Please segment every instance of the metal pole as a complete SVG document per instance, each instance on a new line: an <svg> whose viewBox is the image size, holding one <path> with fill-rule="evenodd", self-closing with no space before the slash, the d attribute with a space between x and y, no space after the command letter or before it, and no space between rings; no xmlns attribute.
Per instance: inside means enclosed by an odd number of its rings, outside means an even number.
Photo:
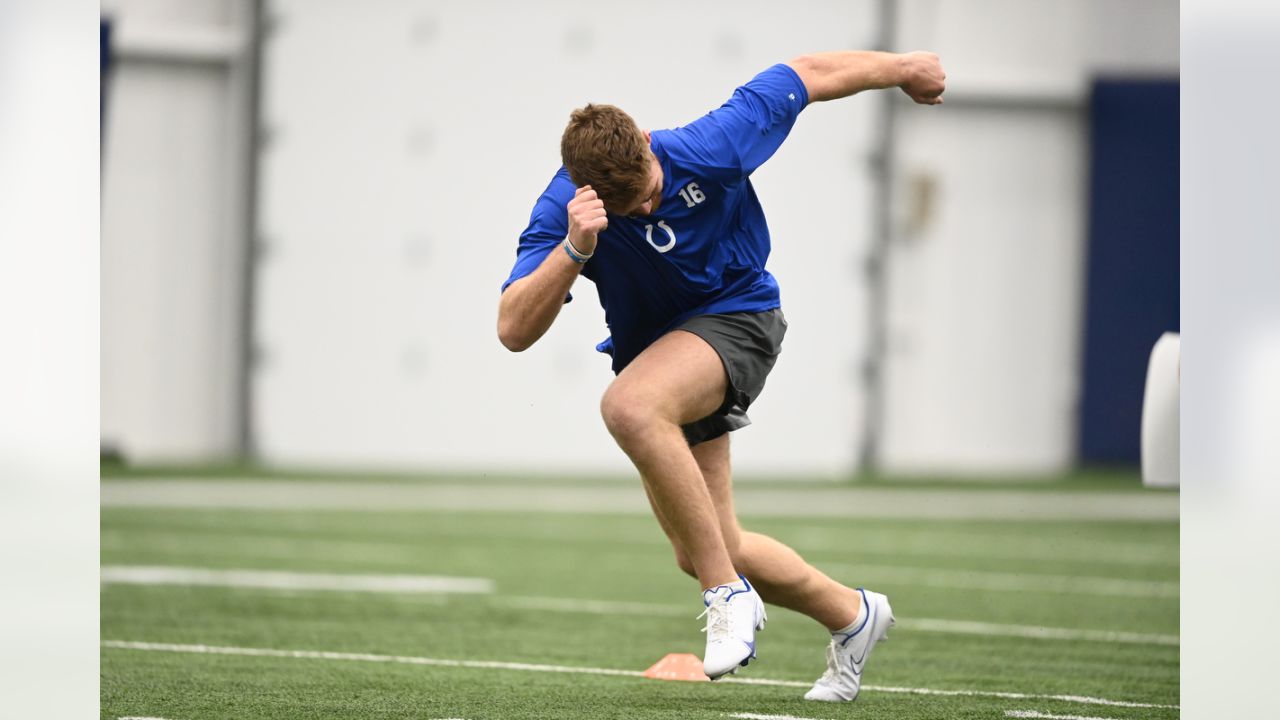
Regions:
<svg viewBox="0 0 1280 720"><path fill-rule="evenodd" d="M888 292L888 267L893 225L892 218L893 152L896 97L890 91L876 96L880 105L876 149L871 158L874 180L873 189L872 240L865 266L865 279L868 291L867 334L868 342L862 376L864 408L863 435L860 450L858 473L870 473L879 469L884 419L884 368L887 358ZM882 0L879 4L880 22L876 50L893 51L896 32L897 0Z"/></svg>
<svg viewBox="0 0 1280 720"><path fill-rule="evenodd" d="M243 121L247 130L244 152L242 182L243 197L241 267L241 300L239 310L240 356L236 403L237 425L236 450L240 460L252 460L256 454L253 420L253 378L256 356L256 287L258 256L258 188L260 143L262 130L261 105L261 68L266 20L266 0L246 0L249 5L245 67L245 88L246 98Z"/></svg>

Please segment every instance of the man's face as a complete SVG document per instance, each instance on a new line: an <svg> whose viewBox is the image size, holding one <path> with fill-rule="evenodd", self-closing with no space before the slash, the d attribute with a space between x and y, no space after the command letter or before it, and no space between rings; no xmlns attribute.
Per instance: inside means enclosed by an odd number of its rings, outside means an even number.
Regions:
<svg viewBox="0 0 1280 720"><path fill-rule="evenodd" d="M649 184L648 189L642 197L634 202L618 214L629 216L643 216L652 214L660 205L663 188L663 174L661 166L656 157L651 152L650 157Z"/></svg>

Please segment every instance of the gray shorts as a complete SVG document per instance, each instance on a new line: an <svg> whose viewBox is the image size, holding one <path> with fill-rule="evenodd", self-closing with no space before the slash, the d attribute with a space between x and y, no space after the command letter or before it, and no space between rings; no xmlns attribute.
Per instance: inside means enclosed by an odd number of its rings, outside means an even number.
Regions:
<svg viewBox="0 0 1280 720"><path fill-rule="evenodd" d="M690 446L713 439L752 423L745 411L760 394L780 352L787 325L783 312L779 308L757 313L708 314L692 318L676 328L696 334L713 347L724 365L728 380L725 400L721 407L705 418L682 426L685 436Z"/></svg>

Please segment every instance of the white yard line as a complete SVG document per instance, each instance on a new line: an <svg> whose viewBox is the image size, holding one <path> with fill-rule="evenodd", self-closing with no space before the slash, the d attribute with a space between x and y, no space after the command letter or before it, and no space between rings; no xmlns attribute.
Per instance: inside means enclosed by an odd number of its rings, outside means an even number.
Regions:
<svg viewBox="0 0 1280 720"><path fill-rule="evenodd" d="M473 669L494 669L633 677L643 677L643 672L617 669L562 666L539 664L465 660L339 652L215 646L119 641L106 640L101 643L103 647L119 649L204 654L285 658L353 661L468 668Z"/></svg>
<svg viewBox="0 0 1280 720"><path fill-rule="evenodd" d="M688 615L699 606L695 604L691 606L681 605L567 598L521 596L500 596L496 595L485 599L489 604L518 609L558 612L606 615L621 615L628 614L650 616L669 616L674 617Z"/></svg>
<svg viewBox="0 0 1280 720"><path fill-rule="evenodd" d="M914 535L909 546L874 538L859 539L858 555L869 558L960 558L985 561L1006 560L1077 563L1092 566L1133 566L1162 568L1179 567L1178 545L1105 542L1053 542L1019 537L1016 546L1011 547L1009 538L994 534L975 536L925 531ZM365 561L373 557L381 559L420 558L425 538L378 542L318 536L283 536L258 529L243 529L230 536L225 529L217 530L183 527L179 529L104 529L101 536L102 550L127 550L142 542L166 542L176 544L216 542L223 548L234 548L238 554L267 559L289 560L322 554L326 557ZM578 529L559 526L508 526L499 531L479 532L468 527L430 528L432 542L469 542L475 539L525 541L564 541L649 548L669 548L669 542L653 524L647 524L644 531L616 532L605 538ZM850 546L849 538L818 528L795 528L787 531L780 539L801 553L848 553ZM979 537L993 547L980 548L956 544L974 542Z"/></svg>
<svg viewBox="0 0 1280 720"><path fill-rule="evenodd" d="M171 585L190 585L270 589L439 594L446 593L485 594L494 592L494 583L491 579L441 576L396 575L368 575L232 569L221 570L170 566L103 566L101 570L101 582L106 584Z"/></svg>
<svg viewBox="0 0 1280 720"><path fill-rule="evenodd" d="M642 671L491 661L465 660L306 650L281 650L275 649L103 640L100 645L105 648L150 651L241 656L372 662L479 669L490 669L630 677L643 677ZM1006 699L1047 700L1070 703L1136 708L1178 709L1176 705L1152 704L1073 695L1050 695L970 690L946 690L864 685L864 691L944 696L992 697ZM722 682L804 688L811 687L811 682L764 679L725 678Z"/></svg>
<svg viewBox="0 0 1280 720"><path fill-rule="evenodd" d="M100 581L105 584L164 585L192 585L298 591L334 591L413 594L491 594L496 585L490 579L407 575L372 575L224 569L219 570L166 566L103 566ZM929 618L904 618L898 622L900 629L927 632L1050 640L1179 646L1179 636L1098 630L1062 628ZM600 615L636 615L656 617L678 617L693 614L688 605L550 597L490 595L484 601L490 605L523 610Z"/></svg>
<svg viewBox="0 0 1280 720"><path fill-rule="evenodd" d="M1054 575L1027 573L1006 573L985 571L860 564L815 563L827 573L847 578L858 577L869 583L879 582L917 586L956 588L997 591L1037 592L1085 595L1157 598L1178 598L1180 590L1179 582L1084 576Z"/></svg>
<svg viewBox="0 0 1280 720"><path fill-rule="evenodd" d="M1011 692L958 690L948 690L887 686L863 685L861 689L889 693L957 697L988 697L1004 699L1029 700L1050 700L1060 702L1134 708L1161 709L1178 709L1178 705L1153 704L1113 700L1088 696L1031 694ZM810 687L811 683L803 682L740 678L730 678L719 681L758 685L777 685L793 687Z"/></svg>
<svg viewBox="0 0 1280 720"><path fill-rule="evenodd" d="M993 532L954 532L938 529L926 529L904 542L896 537L891 540L869 537L858 539L857 552L861 555L877 555L935 557L939 556L983 559L1056 562L1069 561L1094 564L1178 567L1180 562L1178 545L1155 542L1121 541L1080 538L1018 536L1014 544L1009 535ZM812 552L851 552L851 542L846 532L824 527L789 528L785 541L797 550ZM665 538L659 537L658 542L665 542Z"/></svg>
<svg viewBox="0 0 1280 720"><path fill-rule="evenodd" d="M248 570L214 570L165 566L107 566L102 569L102 582L108 583L156 585L167 584L382 592L457 593L493 593L493 583L488 579L405 575L357 575ZM864 584L887 583L904 585L1002 591L1060 593L1085 595L1172 598L1178 597L1179 587L1175 582L1060 575L1022 574L895 566L819 563L820 568L833 575L845 578L859 578Z"/></svg>
<svg viewBox="0 0 1280 720"><path fill-rule="evenodd" d="M906 618L897 622L900 628L915 631L1009 637L1049 640L1086 641L1120 644L1142 644L1178 647L1181 639L1176 635L1049 627L926 618Z"/></svg>
<svg viewBox="0 0 1280 720"><path fill-rule="evenodd" d="M729 717L740 717L741 720L815 720L814 717L802 717L794 715L760 715L753 712L736 712Z"/></svg>
<svg viewBox="0 0 1280 720"><path fill-rule="evenodd" d="M152 479L142 480L110 479L102 481L100 494L102 506L273 509L318 509L402 512L407 511L601 513L652 514L642 489L636 483L551 485L531 481L487 484L440 482L425 483L364 481L240 479L180 480ZM742 516L791 517L1065 520L1178 520L1180 499L1177 494L1141 492L1089 493L1046 490L1031 491L950 489L829 487L759 488L743 485L735 490L735 505Z"/></svg>
<svg viewBox="0 0 1280 720"><path fill-rule="evenodd" d="M1030 711L1010 710L1005 712L1005 717L1010 718L1021 718L1045 720L1118 720L1111 718L1088 717L1082 716L1048 714L1035 711Z"/></svg>
<svg viewBox="0 0 1280 720"><path fill-rule="evenodd" d="M1068 641L1091 641L1104 643L1178 646L1181 640L1175 635L1007 624L932 618L905 618L897 621L899 629L927 632ZM562 598L493 595L485 599L487 603L504 607L559 612L609 615L633 614L677 617L689 614L689 606L673 604L639 603Z"/></svg>

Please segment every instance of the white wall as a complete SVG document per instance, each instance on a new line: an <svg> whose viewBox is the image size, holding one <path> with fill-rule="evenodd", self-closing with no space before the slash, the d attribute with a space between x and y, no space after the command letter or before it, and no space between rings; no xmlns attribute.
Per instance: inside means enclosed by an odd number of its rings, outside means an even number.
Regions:
<svg viewBox="0 0 1280 720"><path fill-rule="evenodd" d="M510 354L498 344L494 328L499 290L534 201L558 166L558 138L571 109L591 101L621 104L645 126L667 127L692 120L716 106L758 70L806 51L867 46L875 30L874 2L812 2L784 12L768 2L596 4L585 14L580 3L277 0L269 6L278 23L266 50L264 115L272 140L263 153L262 230L268 249L259 272L259 338L264 360L254 376L256 437L265 460L280 463L479 469L545 474L567 471L632 472L598 420L598 399L611 377L608 359L592 349L607 333L592 285L584 280L549 335L527 353ZM790 326L784 353L753 415L757 425L735 434L739 472L842 473L854 466L861 427L857 372L864 343L864 297L857 277L868 239L870 182L867 163L875 102L861 99L806 110L787 145L755 177L776 244L771 268L780 279Z"/></svg>
<svg viewBox="0 0 1280 720"><path fill-rule="evenodd" d="M927 48L940 53L948 73L948 104L928 114L901 108L897 147L897 243L892 247L883 460L886 469L905 472L1045 472L1065 469L1073 460L1079 387L1086 223L1087 87L1094 74L1177 74L1178 64L1178 4L1172 0L1057 2L1050 0L903 0L899 24L901 49ZM917 213L920 186L933 187L929 212Z"/></svg>
<svg viewBox="0 0 1280 720"><path fill-rule="evenodd" d="M630 472L596 416L597 399L612 375L591 348L606 333L592 286L585 281L551 333L526 354L509 355L493 336L497 293L533 201L558 163L557 141L569 109L590 101L614 102L654 128L687 122L722 101L734 87L767 65L810 50L869 46L877 29L876 2L736 3L597 5L584 17L579 4L405 0L270 0L273 28L266 50L259 230L265 252L259 269L252 421L262 457L270 462L449 469ZM936 109L899 104L894 190L898 233L891 252L883 459L893 471L1060 470L1071 459L1077 398L1084 246L1085 94L1092 74L1176 73L1178 10L1174 0L902 0L898 48L938 50L950 74L948 104ZM122 50L112 82L104 161L102 275L102 434L137 459L207 459L233 452L237 433L243 191L237 151L247 130L235 104L241 101L245 0L107 0L103 13L116 16ZM738 468L742 474L842 474L854 469L864 425L858 369L866 351L866 295L860 267L869 247L873 182L869 167L878 99L861 97L807 110L782 151L755 176L775 240L773 262L791 327L782 358L753 414L757 425L735 434ZM933 188L926 212L916 211L921 187Z"/></svg>
<svg viewBox="0 0 1280 720"><path fill-rule="evenodd" d="M107 109L103 150L101 244L101 430L104 443L121 448L132 461L197 460L224 457L236 451L240 340L239 303L243 279L241 270L243 171L238 151L243 138L238 61L242 51L247 4L241 0L103 0L102 15L112 18L115 58L106 92Z"/></svg>

